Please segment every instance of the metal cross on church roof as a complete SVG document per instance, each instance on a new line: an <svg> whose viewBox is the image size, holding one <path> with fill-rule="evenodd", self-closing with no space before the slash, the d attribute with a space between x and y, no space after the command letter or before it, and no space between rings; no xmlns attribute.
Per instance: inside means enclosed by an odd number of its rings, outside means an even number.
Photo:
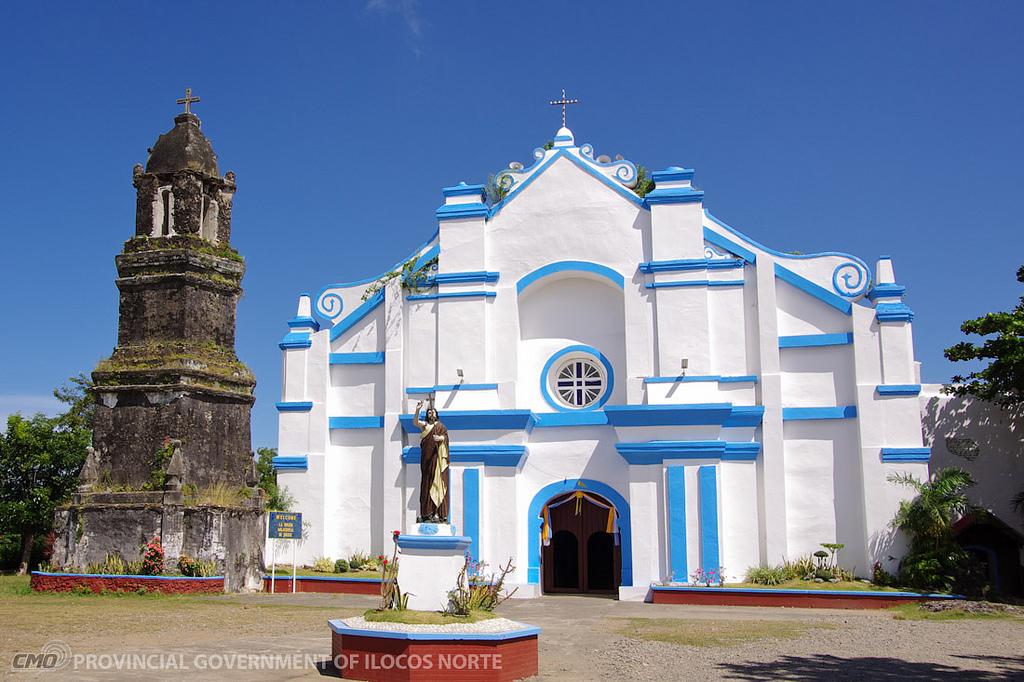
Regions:
<svg viewBox="0 0 1024 682"><path fill-rule="evenodd" d="M562 127L566 127L566 105L578 104L579 100L574 98L572 99L567 99L564 87L562 90L562 97L558 100L554 100L549 102L550 105L561 105L562 109Z"/></svg>
<svg viewBox="0 0 1024 682"><path fill-rule="evenodd" d="M184 113L190 113L190 107L191 103L195 103L200 101L200 97L192 97L191 94L192 93L191 88L187 87L185 91L185 97L177 99L176 102L178 104L184 104Z"/></svg>

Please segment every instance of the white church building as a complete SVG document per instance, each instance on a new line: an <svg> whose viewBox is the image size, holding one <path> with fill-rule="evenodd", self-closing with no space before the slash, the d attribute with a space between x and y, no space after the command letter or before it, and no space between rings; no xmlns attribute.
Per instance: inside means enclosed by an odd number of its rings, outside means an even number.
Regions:
<svg viewBox="0 0 1024 682"><path fill-rule="evenodd" d="M427 275L405 288L399 276L366 293L379 277L327 286L314 297L304 293L280 347L283 353L283 393L279 409L278 483L289 490L309 529L298 559L346 557L354 551L391 554L393 530L409 531L416 522L419 489L419 433L412 423L413 405L432 396L451 438L451 522L472 541L471 554L493 567L513 558L520 596L551 592L602 592L638 599L655 580L687 581L696 570L722 571L729 582L741 580L747 568L811 553L827 542L844 543L839 562L867 576L876 560L893 573L902 550L888 525L907 490L885 480L894 471L927 477L929 449L922 447L919 368L914 360L910 311L888 256L880 256L872 273L862 259L842 253L787 254L763 245L708 212L690 169L672 167L652 173L656 188L639 197L634 164L598 156L563 126L550 149L536 149L532 165L512 164L497 177L506 191L499 201L486 202L483 185L444 187L437 232L398 265Z"/></svg>

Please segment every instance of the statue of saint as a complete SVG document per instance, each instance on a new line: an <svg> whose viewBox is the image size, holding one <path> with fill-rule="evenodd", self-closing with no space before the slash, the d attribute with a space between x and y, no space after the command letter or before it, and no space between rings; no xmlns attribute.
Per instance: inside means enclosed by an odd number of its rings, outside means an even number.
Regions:
<svg viewBox="0 0 1024 682"><path fill-rule="evenodd" d="M426 412L426 423L421 422L419 418L423 402L417 403L413 417L413 424L420 430L421 472L420 500L418 522L448 523L449 503L449 441L447 429L438 419L438 412L431 403Z"/></svg>

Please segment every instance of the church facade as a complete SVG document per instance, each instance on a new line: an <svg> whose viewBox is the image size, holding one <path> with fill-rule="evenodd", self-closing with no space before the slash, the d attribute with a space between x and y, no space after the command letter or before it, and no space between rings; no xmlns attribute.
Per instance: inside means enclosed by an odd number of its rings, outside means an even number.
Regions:
<svg viewBox="0 0 1024 682"><path fill-rule="evenodd" d="M498 196L485 197L485 186L461 184L443 189L444 203L436 212L439 231L395 267L398 276L329 285L314 296L303 294L280 347L283 353L283 393L279 409L278 482L290 491L309 528L299 558L390 552L392 532L414 526L419 496L419 432L411 421L416 402L432 400L451 437L451 522L472 541L471 556L494 567L512 558L521 595L563 591L602 592L638 599L654 581L688 582L699 569L737 582L749 567L813 553L824 543L843 543L839 562L865 576L876 561L894 573L902 548L888 525L906 489L886 481L895 472L927 477L929 449L922 447L919 368L914 360L910 311L888 256L879 257L872 272L862 259L842 253L786 254L764 246L706 211L691 170L675 167L652 173L655 186L642 197L635 190L638 169L629 161L598 156L563 126L548 149L537 149L530 167L514 164L497 176Z"/></svg>

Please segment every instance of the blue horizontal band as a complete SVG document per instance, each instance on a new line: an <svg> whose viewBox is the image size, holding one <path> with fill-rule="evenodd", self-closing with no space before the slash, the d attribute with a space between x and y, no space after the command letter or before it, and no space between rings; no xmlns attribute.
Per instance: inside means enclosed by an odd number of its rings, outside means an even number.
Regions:
<svg viewBox="0 0 1024 682"><path fill-rule="evenodd" d="M297 456L276 456L272 458L272 467L276 470L299 470L304 471L308 469L308 455L299 455Z"/></svg>
<svg viewBox="0 0 1024 682"><path fill-rule="evenodd" d="M534 415L536 422L536 428L575 427L580 426L602 426L608 424L608 419L603 410L576 410L563 412L545 413L538 413Z"/></svg>
<svg viewBox="0 0 1024 682"><path fill-rule="evenodd" d="M538 627L526 626L504 632L492 633L452 632L410 632L395 630L362 629L352 628L346 625L339 619L327 621L334 633L342 635L388 639L435 641L439 640L494 641L499 641L538 636L542 630Z"/></svg>
<svg viewBox="0 0 1024 682"><path fill-rule="evenodd" d="M317 581L347 583L375 583L379 584L383 581L379 578L340 577L328 576L319 576L297 575L294 579L300 582L305 581ZM277 575L277 580L292 580L290 572L279 572ZM266 573L261 577L265 580L271 580L272 577L270 573Z"/></svg>
<svg viewBox="0 0 1024 682"><path fill-rule="evenodd" d="M752 588L742 588L691 586L659 585L654 584L650 589L656 591L698 592L720 594L761 594L784 595L803 595L825 597L830 595L851 596L870 598L890 598L894 597L944 599L964 599L961 595L875 590L812 590L790 589Z"/></svg>
<svg viewBox="0 0 1024 682"><path fill-rule="evenodd" d="M459 196L482 196L484 192L484 185L480 184L469 185L463 182L455 186L442 188L442 193L444 197Z"/></svg>
<svg viewBox="0 0 1024 682"><path fill-rule="evenodd" d="M471 283L493 283L499 281L500 273L489 271L469 271L465 272L439 273L430 278L438 284Z"/></svg>
<svg viewBox="0 0 1024 682"><path fill-rule="evenodd" d="M705 192L688 187L660 188L656 188L644 197L646 204L650 205L665 204L674 204L693 203L702 201Z"/></svg>
<svg viewBox="0 0 1024 682"><path fill-rule="evenodd" d="M518 445L470 445L454 443L450 447L450 458L453 463L481 463L487 466L518 467L526 457L527 451L526 446ZM421 459L421 451L419 446L403 447L402 460L404 464L412 464L419 463Z"/></svg>
<svg viewBox="0 0 1024 682"><path fill-rule="evenodd" d="M896 396L916 396L921 393L921 384L888 384L886 385L877 385L876 390L879 395Z"/></svg>
<svg viewBox="0 0 1024 682"><path fill-rule="evenodd" d="M474 298L479 297L488 298L492 298L496 297L496 292L490 291L460 291L456 292L450 292L423 294L414 294L406 296L408 301L424 300L451 299L460 298Z"/></svg>
<svg viewBox="0 0 1024 682"><path fill-rule="evenodd" d="M281 350L296 349L306 349L311 347L312 343L309 332L289 332L278 345Z"/></svg>
<svg viewBox="0 0 1024 682"><path fill-rule="evenodd" d="M416 535L400 534L394 539L400 549L454 550L459 551L467 549L473 540L467 536Z"/></svg>
<svg viewBox="0 0 1024 682"><path fill-rule="evenodd" d="M488 217L489 213L487 206L482 203L476 202L472 203L448 204L441 206L435 211L435 215L438 220L446 220L464 218Z"/></svg>
<svg viewBox="0 0 1024 682"><path fill-rule="evenodd" d="M329 361L331 365L347 365L370 364L383 364L385 361L385 352L348 352L346 353L331 353L329 357Z"/></svg>
<svg viewBox="0 0 1024 682"><path fill-rule="evenodd" d="M364 429L383 428L383 416L339 416L339 417L329 417L329 428L333 430Z"/></svg>
<svg viewBox="0 0 1024 682"><path fill-rule="evenodd" d="M465 383L461 384L440 385L421 387L409 387L405 389L405 393L410 395L419 394L427 394L437 392L464 391L497 390L499 384L495 383L478 383L474 384Z"/></svg>
<svg viewBox="0 0 1024 682"><path fill-rule="evenodd" d="M847 406L807 407L783 407L782 414L783 421L795 421L841 419L845 419L856 418L857 414L856 406L851 405Z"/></svg>
<svg viewBox="0 0 1024 682"><path fill-rule="evenodd" d="M616 450L630 465L662 464L665 460L682 459L719 459L725 461L755 461L761 449L761 444L757 442L729 442L718 440L711 441L664 441L626 442L615 444Z"/></svg>
<svg viewBox="0 0 1024 682"><path fill-rule="evenodd" d="M692 180L695 173L694 169L677 167L673 166L662 170L651 172L651 177L656 184L661 182L680 181Z"/></svg>
<svg viewBox="0 0 1024 682"><path fill-rule="evenodd" d="M534 414L529 410L465 410L461 411L439 411L439 418L449 430L531 430L535 423ZM419 430L413 423L413 414L404 414L399 416L403 429L407 433L419 434Z"/></svg>
<svg viewBox="0 0 1024 682"><path fill-rule="evenodd" d="M313 401L282 401L274 403L279 412L307 412L311 410L313 406Z"/></svg>
<svg viewBox="0 0 1024 682"><path fill-rule="evenodd" d="M893 283L876 284L866 295L868 299L873 301L880 298L895 297L902 297L905 293L907 287Z"/></svg>
<svg viewBox="0 0 1024 682"><path fill-rule="evenodd" d="M614 426L712 425L735 426L755 426L762 421L764 406L734 406L730 403L709 403L704 404L648 405L606 406L605 410L610 424Z"/></svg>
<svg viewBox="0 0 1024 682"><path fill-rule="evenodd" d="M815 347L828 346L845 345L853 343L853 333L823 333L817 334L779 336L779 348L786 348Z"/></svg>
<svg viewBox="0 0 1024 682"><path fill-rule="evenodd" d="M914 313L909 307L902 303L878 303L876 306L876 318L880 321L884 322L891 321L899 321L908 322L912 321L914 317Z"/></svg>
<svg viewBox="0 0 1024 682"><path fill-rule="evenodd" d="M746 263L741 259L736 258L718 259L703 259L683 259L643 262L639 264L639 270L644 273L649 274L661 272L673 272L699 270L710 270L742 268Z"/></svg>
<svg viewBox="0 0 1024 682"><path fill-rule="evenodd" d="M666 383L712 382L725 383L757 383L757 377L753 375L737 376L705 375L679 375L673 376L645 377L643 381L647 384Z"/></svg>
<svg viewBox="0 0 1024 682"><path fill-rule="evenodd" d="M930 448L924 447L919 448L881 448L881 460L884 462L929 462L931 454Z"/></svg>
<svg viewBox="0 0 1024 682"><path fill-rule="evenodd" d="M712 280L702 279L700 280L690 280L646 283L644 288L651 289L689 287L707 286L708 287L720 287L743 286L746 282L743 280Z"/></svg>
<svg viewBox="0 0 1024 682"><path fill-rule="evenodd" d="M319 322L310 316L297 316L288 321L289 328L294 329L311 328L315 331L319 331L320 327Z"/></svg>
<svg viewBox="0 0 1024 682"><path fill-rule="evenodd" d="M184 580L201 581L224 580L224 575L199 577L175 575L175 576L158 575L118 574L92 574L32 571L32 575L69 577L98 578L135 579L158 580Z"/></svg>

